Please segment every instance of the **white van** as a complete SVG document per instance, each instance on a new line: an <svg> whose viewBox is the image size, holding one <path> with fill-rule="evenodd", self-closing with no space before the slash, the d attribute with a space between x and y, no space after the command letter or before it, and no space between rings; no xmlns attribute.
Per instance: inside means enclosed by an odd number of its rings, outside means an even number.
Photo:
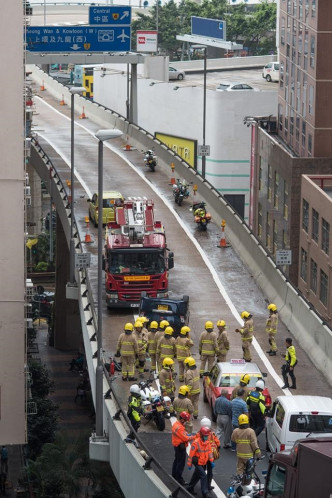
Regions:
<svg viewBox="0 0 332 498"><path fill-rule="evenodd" d="M266 81L270 82L272 81L279 82L279 69L280 65L279 62L271 62L266 65L263 69L262 77L266 79Z"/></svg>
<svg viewBox="0 0 332 498"><path fill-rule="evenodd" d="M332 399L327 397L299 395L293 396L281 396L277 397L273 404L270 412L270 416L266 418L266 436L267 448L272 452L277 452L290 449L292 448L296 440L308 437L332 437Z"/></svg>

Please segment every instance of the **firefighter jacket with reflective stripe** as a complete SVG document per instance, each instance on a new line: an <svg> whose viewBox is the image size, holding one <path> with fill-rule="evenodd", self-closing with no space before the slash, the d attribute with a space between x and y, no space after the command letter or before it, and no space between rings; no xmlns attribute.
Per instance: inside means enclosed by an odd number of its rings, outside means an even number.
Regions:
<svg viewBox="0 0 332 498"><path fill-rule="evenodd" d="M277 332L278 321L278 317L277 313L272 313L269 317L266 322L266 332L268 333L272 333L276 334Z"/></svg>
<svg viewBox="0 0 332 498"><path fill-rule="evenodd" d="M223 355L226 355L230 347L229 341L228 339L228 335L225 329L224 331L219 332L217 340L218 347L219 349L219 353Z"/></svg>
<svg viewBox="0 0 332 498"><path fill-rule="evenodd" d="M188 369L185 373L184 376L184 381L185 385L187 385L189 389L189 396L192 396L200 393L200 379L199 370L196 368L192 369Z"/></svg>
<svg viewBox="0 0 332 498"><path fill-rule="evenodd" d="M169 369L162 368L160 372L159 377L160 387L162 395L169 395L173 396L175 389L175 383L172 376L172 371Z"/></svg>
<svg viewBox="0 0 332 498"><path fill-rule="evenodd" d="M164 330L158 330L155 334L156 347L157 346L159 341L163 336L164 338Z"/></svg>
<svg viewBox="0 0 332 498"><path fill-rule="evenodd" d="M162 337L159 341L157 347L157 355L161 358L163 358L168 357L173 359L176 354L175 342L175 338L173 337Z"/></svg>
<svg viewBox="0 0 332 498"><path fill-rule="evenodd" d="M147 337L146 333L143 332L143 328L141 332L138 332L135 328L134 332L134 336L136 337L138 345L138 354L143 354L146 352L147 342Z"/></svg>
<svg viewBox="0 0 332 498"><path fill-rule="evenodd" d="M128 335L124 333L122 333L119 338L118 340L117 347L117 352L120 352L121 356L135 356L138 352L138 346L136 337L132 334Z"/></svg>
<svg viewBox="0 0 332 498"><path fill-rule="evenodd" d="M209 440L205 441L202 441L201 437L195 439L191 446L187 463L188 466L191 467L193 463L193 457L197 457L198 461L198 465L202 466L206 465L208 461L213 462L213 454L211 446L211 442Z"/></svg>
<svg viewBox="0 0 332 498"><path fill-rule="evenodd" d="M244 428L238 427L232 432L231 440L236 443L236 449L238 458L248 459L254 457L259 457L261 453L257 442L257 438L255 433L253 429L249 428L250 427Z"/></svg>
<svg viewBox="0 0 332 498"><path fill-rule="evenodd" d="M148 344L147 345L147 352L150 354L156 354L157 343L156 342L156 332L149 331L147 337Z"/></svg>
<svg viewBox="0 0 332 498"><path fill-rule="evenodd" d="M173 425L172 428L172 444L175 448L176 447L183 443L188 447L188 443L194 440L196 436L195 435L189 436L186 431L184 426L181 422L177 420Z"/></svg>
<svg viewBox="0 0 332 498"><path fill-rule="evenodd" d="M240 397L246 401L249 394L253 388L254 387L252 387L237 385L232 392L231 397L230 399L232 400L236 398L239 390L242 389L244 390L244 394Z"/></svg>
<svg viewBox="0 0 332 498"><path fill-rule="evenodd" d="M199 351L200 355L209 356L213 356L219 352L217 341L217 336L215 332L213 332L203 331L200 337L199 346Z"/></svg>
<svg viewBox="0 0 332 498"><path fill-rule="evenodd" d="M294 346L289 346L287 349L285 356L285 359L288 364L292 367L295 366L295 365L297 361L296 355L296 351Z"/></svg>
<svg viewBox="0 0 332 498"><path fill-rule="evenodd" d="M249 412L253 414L254 415L258 413L265 414L266 407L265 406L265 397L260 391L254 390L250 392L250 393L246 400Z"/></svg>
<svg viewBox="0 0 332 498"><path fill-rule="evenodd" d="M194 410L193 404L189 398L182 398L176 397L174 400L173 404L173 408L178 418L181 412L184 411L192 415Z"/></svg>
<svg viewBox="0 0 332 498"><path fill-rule="evenodd" d="M178 360L182 361L189 356L190 356L190 347L193 346L193 342L190 338L186 337L178 337L176 340L176 356Z"/></svg>
<svg viewBox="0 0 332 498"><path fill-rule="evenodd" d="M128 417L132 416L133 417L135 421L139 422L141 417L140 418L141 411L142 413L141 404L141 399L134 396L135 395L130 395L128 401Z"/></svg>
<svg viewBox="0 0 332 498"><path fill-rule="evenodd" d="M246 320L245 319L244 326L240 329L241 337L242 341L252 340L253 335L254 331L253 320L254 319L250 318Z"/></svg>

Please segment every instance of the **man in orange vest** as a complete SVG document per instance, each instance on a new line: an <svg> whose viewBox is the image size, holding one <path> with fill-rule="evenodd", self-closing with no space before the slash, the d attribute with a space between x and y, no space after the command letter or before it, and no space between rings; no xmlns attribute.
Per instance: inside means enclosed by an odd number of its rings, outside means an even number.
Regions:
<svg viewBox="0 0 332 498"><path fill-rule="evenodd" d="M179 419L173 424L172 429L172 444L174 448L175 453L175 457L172 468L172 477L178 482L182 485L186 485L186 484L182 476L185 465L186 455L186 448L189 442L193 441L196 436L195 435L189 436L185 429L185 423L188 423L190 420L190 413L183 411L179 415Z"/></svg>
<svg viewBox="0 0 332 498"><path fill-rule="evenodd" d="M188 469L191 470L193 465L195 466L195 470L190 482L186 488L190 493L194 494L194 488L198 481L201 480L201 489L203 498L212 498L208 490L208 481L206 472L204 467L205 467L209 461L212 469L214 467L213 454L210 440L209 439L211 430L207 427L202 427L199 432L199 436L194 441L191 446L187 463Z"/></svg>

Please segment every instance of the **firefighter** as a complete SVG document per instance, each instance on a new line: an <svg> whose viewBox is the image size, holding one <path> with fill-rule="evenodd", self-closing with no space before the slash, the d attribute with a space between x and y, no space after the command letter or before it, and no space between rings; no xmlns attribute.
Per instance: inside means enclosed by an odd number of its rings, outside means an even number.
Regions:
<svg viewBox="0 0 332 498"><path fill-rule="evenodd" d="M148 344L147 345L147 352L149 355L151 362L151 371L155 371L156 369L156 349L157 345L156 340L156 336L158 328L158 324L156 321L152 321L149 326L149 331L147 337Z"/></svg>
<svg viewBox="0 0 332 498"><path fill-rule="evenodd" d="M220 441L216 434L212 430L211 425L212 427L211 420L207 417L203 417L200 422L200 427L207 427L210 431L209 440L211 444L214 462L219 459L220 453ZM213 472L212 466L210 461L208 461L206 467L207 471L208 489L209 491L214 489L214 486L212 486Z"/></svg>
<svg viewBox="0 0 332 498"><path fill-rule="evenodd" d="M188 435L185 427L185 423L190 421L190 416L188 412L184 411L179 414L179 419L172 426L172 444L174 448L175 453L175 457L173 462L172 471L172 477L183 486L186 484L182 476L185 465L186 455L186 448L188 445L188 443L194 440L196 436L194 435Z"/></svg>
<svg viewBox="0 0 332 498"><path fill-rule="evenodd" d="M277 345L275 339L277 333L278 321L278 314L277 307L275 304L271 303L267 307L269 311L269 316L266 322L266 331L268 334L268 338L270 346L270 350L266 352L271 356L275 356L277 351Z"/></svg>
<svg viewBox="0 0 332 498"><path fill-rule="evenodd" d="M218 349L219 347L219 352L217 356L217 361L220 362L226 362L226 357L227 353L229 350L230 346L228 336L226 329L226 324L224 320L218 320L217 325L219 332L217 339Z"/></svg>
<svg viewBox="0 0 332 498"><path fill-rule="evenodd" d="M254 457L258 459L260 458L261 454L258 444L256 435L253 429L249 428L249 420L247 414L241 414L238 418L239 427L235 428L232 434L231 439L236 445L237 459L237 475L242 475L245 471L246 464L247 460Z"/></svg>
<svg viewBox="0 0 332 498"><path fill-rule="evenodd" d="M173 336L174 329L168 325L165 329L163 338L162 336L157 344L157 357L158 367L161 368L163 359L167 357L172 359L176 357L175 339Z"/></svg>
<svg viewBox="0 0 332 498"><path fill-rule="evenodd" d="M135 360L138 356L138 346L136 337L133 335L133 331L134 327L131 323L126 323L124 327L124 333L121 334L118 340L117 347L117 351L115 357L121 357L122 371L122 378L125 382L128 378L129 381L134 381L138 379L134 377L135 371Z"/></svg>
<svg viewBox="0 0 332 498"><path fill-rule="evenodd" d="M198 419L198 405L200 393L200 378L195 359L193 357L189 357L184 360L184 364L186 369L184 379L185 384L188 386L189 390L189 396L188 396L192 403L194 408L193 415L194 419Z"/></svg>
<svg viewBox="0 0 332 498"><path fill-rule="evenodd" d="M141 398L140 389L137 384L133 384L130 388L130 395L128 401L128 408L127 415L131 423L133 429L136 433L140 427L140 423L142 411L142 402ZM132 430L128 436L128 440L132 440L136 437Z"/></svg>
<svg viewBox="0 0 332 498"><path fill-rule="evenodd" d="M295 348L292 344L292 338L286 338L285 343L287 350L286 349L285 359L286 363L281 367L283 379L284 381L284 385L282 389L290 388L291 389L296 389L296 378L294 374L294 369L297 363L296 352ZM288 378L288 373L292 381L292 385L289 387Z"/></svg>
<svg viewBox="0 0 332 498"><path fill-rule="evenodd" d="M188 469L192 470L192 465L196 466L192 477L186 489L191 493L194 494L194 488L198 481L201 480L201 489L203 498L210 498L211 496L208 490L208 481L205 467L210 460L212 469L214 467L213 454L211 444L209 440L211 430L206 427L202 427L199 432L198 435L192 443L191 446L187 463Z"/></svg>
<svg viewBox="0 0 332 498"><path fill-rule="evenodd" d="M175 390L175 384L173 376L174 359L167 357L163 359L163 365L159 375L160 388L162 396L169 396L173 402Z"/></svg>
<svg viewBox="0 0 332 498"><path fill-rule="evenodd" d="M258 437L265 427L265 413L266 409L265 402L265 397L262 393L265 387L264 381L260 379L256 383L256 389L251 391L246 401L248 406L250 426L255 432L256 436Z"/></svg>
<svg viewBox="0 0 332 498"><path fill-rule="evenodd" d="M148 371L145 368L146 357L147 339L147 334L143 332L143 324L140 320L136 320L134 327L134 335L136 336L138 347L138 360L136 365L138 368L138 370L140 377L143 377L144 371Z"/></svg>
<svg viewBox="0 0 332 498"><path fill-rule="evenodd" d="M248 385L250 381L250 375L248 374L243 374L240 379L240 383L236 386L232 392L230 400L236 399L238 391L241 389L245 392L244 393L242 397L243 398L245 402L249 394L252 389Z"/></svg>
<svg viewBox="0 0 332 498"><path fill-rule="evenodd" d="M214 324L210 321L205 322L205 331L203 331L200 337L199 344L199 353L201 357L200 374L201 378L209 372L212 368L215 358L216 354L219 354L218 346L217 341L217 336L215 332L213 332ZM208 372L206 369L206 361L208 365Z"/></svg>
<svg viewBox="0 0 332 498"><path fill-rule="evenodd" d="M187 326L183 326L180 331L180 335L176 339L175 343L176 351L176 357L178 362L179 372L179 381L182 382L184 381L184 363L183 363L186 358L190 356L190 349L193 345L193 341L189 337L190 328Z"/></svg>
<svg viewBox="0 0 332 498"><path fill-rule="evenodd" d="M254 330L253 319L251 314L247 311L243 311L241 314L241 317L244 321L244 326L240 329L235 329L235 331L241 334L242 345L243 355L243 359L247 362L251 362L250 346L252 342Z"/></svg>
<svg viewBox="0 0 332 498"><path fill-rule="evenodd" d="M181 385L178 391L178 397L175 398L173 402L173 408L176 416L179 417L179 414L185 411L190 415L189 421L185 423L185 428L188 433L192 433L193 429L193 425L191 419L192 414L193 416L193 409L194 411L193 405L191 401L188 397L189 389L187 385Z"/></svg>

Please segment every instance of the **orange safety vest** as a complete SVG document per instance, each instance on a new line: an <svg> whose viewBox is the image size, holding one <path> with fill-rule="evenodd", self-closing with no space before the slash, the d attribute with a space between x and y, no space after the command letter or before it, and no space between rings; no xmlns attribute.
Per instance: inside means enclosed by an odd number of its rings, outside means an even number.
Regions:
<svg viewBox="0 0 332 498"><path fill-rule="evenodd" d="M206 465L208 461L213 462L213 455L210 440L204 441L200 437L195 439L191 446L188 459L187 464L190 468L192 465L192 461L193 457L198 457L198 465L202 466Z"/></svg>
<svg viewBox="0 0 332 498"><path fill-rule="evenodd" d="M187 447L189 442L193 441L196 436L195 435L191 436L188 435L183 424L179 421L178 420L173 424L172 429L172 444L175 448L176 447L183 443L184 443Z"/></svg>

